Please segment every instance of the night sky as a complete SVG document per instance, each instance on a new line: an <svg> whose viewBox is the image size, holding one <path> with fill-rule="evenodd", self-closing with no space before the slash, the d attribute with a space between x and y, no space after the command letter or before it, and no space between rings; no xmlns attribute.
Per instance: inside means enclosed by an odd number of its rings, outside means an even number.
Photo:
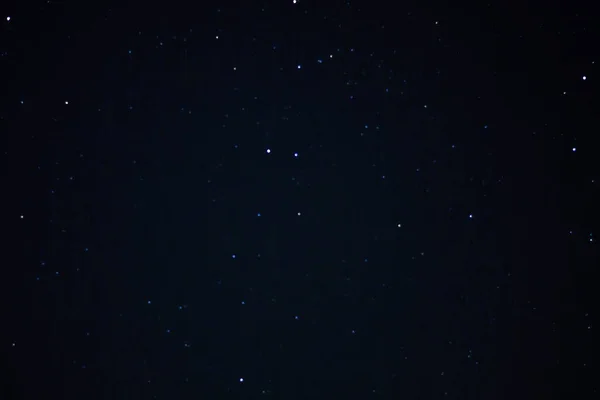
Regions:
<svg viewBox="0 0 600 400"><path fill-rule="evenodd" d="M600 221L593 209L600 204L597 130L600 122L598 31L600 24L592 9L575 1L489 2L314 0L170 2L80 2L35 0L0 5L0 69L3 82L0 99L0 153L2 172L0 312L0 399L120 400L253 399L596 399L598 384L593 378L592 341Z"/></svg>

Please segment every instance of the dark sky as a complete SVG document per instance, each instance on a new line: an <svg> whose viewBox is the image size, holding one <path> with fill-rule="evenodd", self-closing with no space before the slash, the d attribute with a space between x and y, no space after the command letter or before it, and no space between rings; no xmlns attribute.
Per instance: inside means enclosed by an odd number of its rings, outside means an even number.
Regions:
<svg viewBox="0 0 600 400"><path fill-rule="evenodd" d="M304 0L173 2L85 2L36 0L0 5L0 70L3 81L0 99L0 155L2 171L2 275L0 279L0 399L122 400L251 399L589 399L597 397L597 381L593 380L592 340L600 223L594 209L600 203L597 129L600 121L598 93L598 20L591 2L488 2Z"/></svg>

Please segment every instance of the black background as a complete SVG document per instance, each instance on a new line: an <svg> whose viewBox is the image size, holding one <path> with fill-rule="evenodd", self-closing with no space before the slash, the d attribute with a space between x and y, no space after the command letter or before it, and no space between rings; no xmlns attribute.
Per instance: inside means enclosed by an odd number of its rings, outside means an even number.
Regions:
<svg viewBox="0 0 600 400"><path fill-rule="evenodd" d="M419 399L583 399L597 397L592 371L593 268L598 265L598 169L594 139L598 123L596 14L578 2L399 2L289 1L180 3L30 1L1 6L0 65L3 84L0 109L3 251L1 284L0 347L2 399L253 399L388 398Z"/></svg>

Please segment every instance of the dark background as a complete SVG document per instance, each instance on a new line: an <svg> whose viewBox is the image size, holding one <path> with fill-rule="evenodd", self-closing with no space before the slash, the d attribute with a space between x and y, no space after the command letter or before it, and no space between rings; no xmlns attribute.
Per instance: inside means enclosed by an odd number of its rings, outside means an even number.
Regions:
<svg viewBox="0 0 600 400"><path fill-rule="evenodd" d="M592 355L594 267L598 265L598 193L597 134L599 121L597 15L583 2L402 2L281 0L177 3L32 1L1 5L0 39L1 97L0 124L2 179L0 313L1 399L371 399L596 399Z"/></svg>

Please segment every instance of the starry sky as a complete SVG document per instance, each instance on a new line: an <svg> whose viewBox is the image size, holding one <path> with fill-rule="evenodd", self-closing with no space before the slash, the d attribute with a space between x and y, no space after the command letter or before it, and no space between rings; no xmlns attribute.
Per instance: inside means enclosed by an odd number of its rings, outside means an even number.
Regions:
<svg viewBox="0 0 600 400"><path fill-rule="evenodd" d="M0 7L0 67L4 81L0 103L3 250L0 307L1 399L418 399L586 399L598 396L592 374L594 265L598 266L598 215L600 170L593 136L599 123L598 74L597 20L592 10L576 1L532 2L517 5L493 0L483 2L324 0L213 1L190 3L34 1L6 3Z"/></svg>

